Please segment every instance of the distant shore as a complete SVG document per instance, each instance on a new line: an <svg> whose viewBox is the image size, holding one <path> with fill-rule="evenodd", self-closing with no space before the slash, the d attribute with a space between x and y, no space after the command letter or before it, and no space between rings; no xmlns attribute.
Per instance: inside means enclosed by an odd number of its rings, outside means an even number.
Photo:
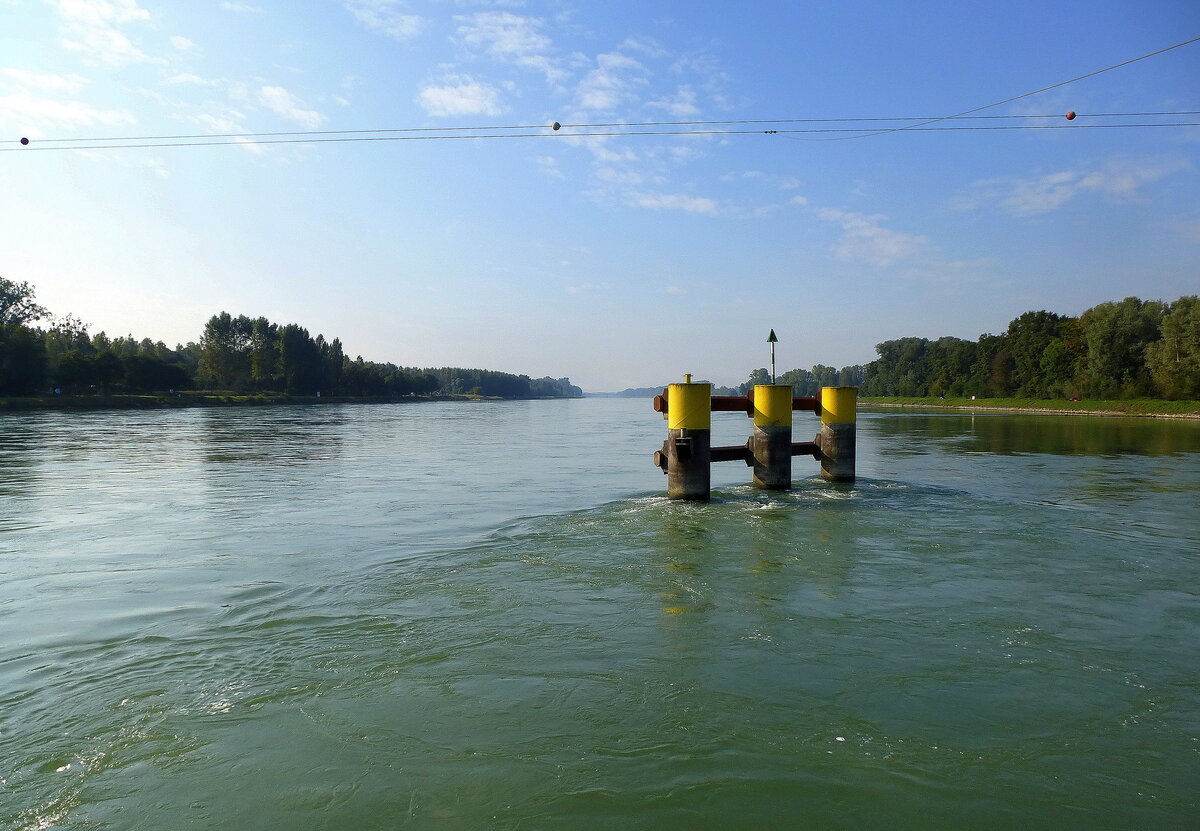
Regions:
<svg viewBox="0 0 1200 831"><path fill-rule="evenodd" d="M1006 413L1164 418L1187 419L1200 419L1200 401L1170 401L1151 399L1138 399L1123 401L1093 400L1042 400L1014 399L914 398L892 397L880 398L867 397L859 399L859 405L864 407L938 409L962 411L983 411Z"/></svg>
<svg viewBox="0 0 1200 831"><path fill-rule="evenodd" d="M8 397L0 397L0 413L45 410L99 410L114 409L137 410L188 408L239 407L295 405L410 403L437 401L473 401L538 400L534 399L505 399L500 397L473 395L418 395L367 397L322 395L302 396L277 393L240 393L229 391L182 391L173 393L90 395L59 395Z"/></svg>

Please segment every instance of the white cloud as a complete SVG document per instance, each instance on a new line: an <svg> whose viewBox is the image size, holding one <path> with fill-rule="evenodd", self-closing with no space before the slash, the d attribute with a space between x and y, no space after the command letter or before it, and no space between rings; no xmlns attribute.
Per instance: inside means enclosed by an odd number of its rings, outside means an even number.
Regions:
<svg viewBox="0 0 1200 831"><path fill-rule="evenodd" d="M315 129L321 125L325 119L319 112L305 108L303 103L283 87L275 86L262 86L259 91L258 99L260 104L279 115L309 129Z"/></svg>
<svg viewBox="0 0 1200 831"><path fill-rule="evenodd" d="M620 46L623 50L639 52L647 57L658 59L669 57L670 53L655 40L647 37L631 37L624 40Z"/></svg>
<svg viewBox="0 0 1200 831"><path fill-rule="evenodd" d="M217 80L213 79L204 78L191 73L179 73L166 77L163 82L172 85L218 86L221 82Z"/></svg>
<svg viewBox="0 0 1200 831"><path fill-rule="evenodd" d="M822 209L817 213L822 219L839 224L842 229L842 235L835 247L835 254L839 259L865 262L882 267L891 265L919 254L929 243L928 238L884 228L880 223L887 218L882 215L870 215L846 212L834 209Z"/></svg>
<svg viewBox="0 0 1200 831"><path fill-rule="evenodd" d="M565 289L568 294L575 295L597 291L610 290L611 284L599 284L588 282L579 284L569 285Z"/></svg>
<svg viewBox="0 0 1200 831"><path fill-rule="evenodd" d="M371 29L382 33L398 41L408 40L418 34L425 22L421 16L408 13L403 10L406 4L398 0L347 0L346 7L361 23Z"/></svg>
<svg viewBox="0 0 1200 831"><path fill-rule="evenodd" d="M56 11L66 31L61 45L70 50L82 53L87 57L105 65L116 66L159 61L140 50L120 28L123 24L148 20L151 14L139 6L136 0L46 0Z"/></svg>
<svg viewBox="0 0 1200 831"><path fill-rule="evenodd" d="M197 46L194 42L184 36L174 35L168 39L173 48L181 52L190 52L195 50Z"/></svg>
<svg viewBox="0 0 1200 831"><path fill-rule="evenodd" d="M18 91L12 94L0 96L0 123L20 125L22 134L30 137L45 136L45 130L76 127L135 125L136 120L131 113L121 110L103 110L79 101L51 99L30 94L26 91Z"/></svg>
<svg viewBox="0 0 1200 831"><path fill-rule="evenodd" d="M601 181L610 184L625 186L633 186L640 185L645 181L645 177L641 174L635 171L629 170L621 170L611 167L606 166L598 168L595 172L596 177Z"/></svg>
<svg viewBox="0 0 1200 831"><path fill-rule="evenodd" d="M6 91L0 95L0 122L18 126L21 134L33 138L44 136L48 130L60 130L65 128L103 126L115 127L136 124L136 118L127 110L101 109L84 102L58 97L81 91L89 82L81 76L36 73L14 68L0 69L0 88Z"/></svg>
<svg viewBox="0 0 1200 831"><path fill-rule="evenodd" d="M230 0L223 0L220 5L221 8L227 11L240 14L254 14L261 13L264 9L242 2L230 2Z"/></svg>
<svg viewBox="0 0 1200 831"><path fill-rule="evenodd" d="M681 119L698 115L700 110L696 103L696 93L690 86L680 86L674 96L661 98L657 100L647 102L648 106L664 110L671 115Z"/></svg>
<svg viewBox="0 0 1200 831"><path fill-rule="evenodd" d="M542 32L543 23L539 18L521 16L508 12L488 11L454 18L459 24L455 37L460 45L481 51L494 59L541 72L549 83L557 83L566 75L552 55L554 42Z"/></svg>
<svg viewBox="0 0 1200 831"><path fill-rule="evenodd" d="M477 82L468 77L454 76L446 79L443 86L430 85L422 89L417 98L419 105L429 114L435 116L473 115L477 114L498 115L503 112L496 90L491 86Z"/></svg>
<svg viewBox="0 0 1200 831"><path fill-rule="evenodd" d="M1189 163L1177 161L1113 159L1101 166L1068 170L1035 177L981 180L973 183L973 193L957 202L960 207L973 208L986 203L995 203L1004 210L1015 215L1031 215L1051 212L1084 194L1098 194L1114 200L1126 201L1140 198L1142 187L1173 173L1191 168Z"/></svg>
<svg viewBox="0 0 1200 831"><path fill-rule="evenodd" d="M597 66L581 81L578 92L578 106L585 110L611 111L635 98L634 88L646 84L643 65L634 59L619 53L605 53L597 56Z"/></svg>
<svg viewBox="0 0 1200 831"><path fill-rule="evenodd" d="M543 174L551 178L562 180L566 176L558 166L558 162L556 158L551 156L537 156L534 160Z"/></svg>
<svg viewBox="0 0 1200 831"><path fill-rule="evenodd" d="M584 136L570 136L562 140L572 145L586 147L592 155L594 161L598 163L609 164L635 162L639 160L638 154L626 145L619 150L613 149L614 137L606 136Z"/></svg>
<svg viewBox="0 0 1200 831"><path fill-rule="evenodd" d="M15 68L7 68L2 71L4 76L12 79L25 88L47 93L63 93L67 94L79 92L89 82L86 78L76 75L41 74Z"/></svg>
<svg viewBox="0 0 1200 831"><path fill-rule="evenodd" d="M248 132L244 126L242 113L234 110L230 110L222 113L204 113L194 114L188 117L189 120L215 134L231 134Z"/></svg>
<svg viewBox="0 0 1200 831"><path fill-rule="evenodd" d="M629 204L640 207L658 210L678 210L691 213L716 214L717 210L717 203L713 199L705 197L693 197L676 194L669 194L646 192L629 194Z"/></svg>

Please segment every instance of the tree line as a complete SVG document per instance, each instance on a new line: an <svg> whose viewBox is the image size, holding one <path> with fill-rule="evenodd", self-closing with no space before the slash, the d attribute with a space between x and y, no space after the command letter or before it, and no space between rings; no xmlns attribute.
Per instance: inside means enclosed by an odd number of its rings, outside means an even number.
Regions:
<svg viewBox="0 0 1200 831"><path fill-rule="evenodd" d="M1016 317L1001 334L982 334L976 342L949 336L933 340L913 336L882 342L875 347L878 358L869 364L839 369L818 365L810 370L792 370L777 377L778 383L792 383L799 395L811 395L822 386L858 386L863 396L938 397L971 397L1131 399L1135 398L1200 399L1200 298L1192 294L1172 302L1144 301L1135 297L1099 304L1074 317L1044 311L1030 311ZM767 369L756 369L738 390L742 394L755 384L770 382Z"/></svg>
<svg viewBox="0 0 1200 831"><path fill-rule="evenodd" d="M102 332L91 336L83 324L70 316L41 329L31 324L50 315L36 303L32 286L0 278L0 395L37 395L55 391L65 393L139 393L189 389L364 397L394 397L411 395L468 394L509 398L582 397L582 390L565 378L539 378L488 370L451 367L421 369L348 358L339 339L327 340L298 325L220 313L207 322L198 342L169 348L163 343L124 337L111 339Z"/></svg>

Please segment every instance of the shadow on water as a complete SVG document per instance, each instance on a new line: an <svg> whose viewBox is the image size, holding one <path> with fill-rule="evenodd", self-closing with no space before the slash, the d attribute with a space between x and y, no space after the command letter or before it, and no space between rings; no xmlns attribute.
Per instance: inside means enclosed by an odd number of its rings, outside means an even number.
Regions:
<svg viewBox="0 0 1200 831"><path fill-rule="evenodd" d="M39 478L39 468L43 459L43 443L39 441L37 432L27 429L28 418L19 419L0 415L0 501L18 499L34 489ZM4 530L3 515L0 513L0 530Z"/></svg>
<svg viewBox="0 0 1200 831"><path fill-rule="evenodd" d="M256 464L289 465L333 458L337 456L344 442L344 429L348 420L342 408L314 406L243 410L202 409L200 438L204 446L203 456L206 462L221 464Z"/></svg>
<svg viewBox="0 0 1200 831"><path fill-rule="evenodd" d="M1158 456L1200 451L1200 422L1178 419L1012 415L1006 414L887 414L864 414L862 421L896 454L929 452L929 442L953 446L962 451L1005 455L1024 453L1064 455L1133 455Z"/></svg>

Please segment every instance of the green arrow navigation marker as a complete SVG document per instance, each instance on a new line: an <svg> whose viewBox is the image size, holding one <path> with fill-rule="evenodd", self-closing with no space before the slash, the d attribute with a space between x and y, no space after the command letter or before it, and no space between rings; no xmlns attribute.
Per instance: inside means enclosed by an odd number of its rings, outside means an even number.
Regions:
<svg viewBox="0 0 1200 831"><path fill-rule="evenodd" d="M776 382L775 371L775 344L779 341L772 327L767 341L771 344L771 381L773 386Z"/></svg>

